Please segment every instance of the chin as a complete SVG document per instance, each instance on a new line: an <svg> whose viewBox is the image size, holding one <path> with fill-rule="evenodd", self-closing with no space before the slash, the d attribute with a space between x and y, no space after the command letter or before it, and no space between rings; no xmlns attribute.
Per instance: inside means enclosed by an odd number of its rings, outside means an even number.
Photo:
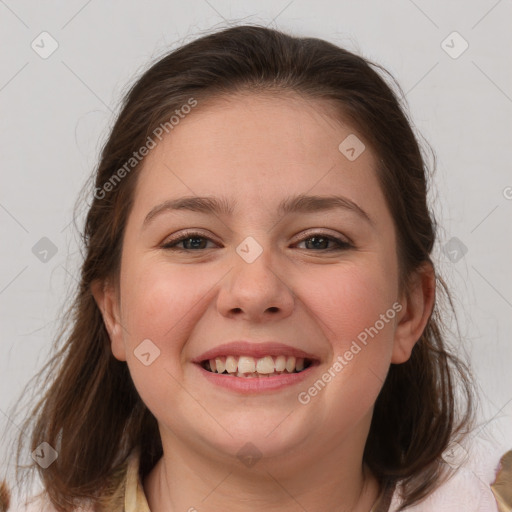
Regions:
<svg viewBox="0 0 512 512"><path fill-rule="evenodd" d="M286 410L278 415L272 415L262 418L260 414L244 414L236 420L231 419L229 423L222 421L221 415L216 418L226 429L219 427L213 432L209 431L209 437L204 440L221 453L236 457L243 462L244 457L265 458L288 457L291 451L297 449L309 435L304 422L293 421Z"/></svg>

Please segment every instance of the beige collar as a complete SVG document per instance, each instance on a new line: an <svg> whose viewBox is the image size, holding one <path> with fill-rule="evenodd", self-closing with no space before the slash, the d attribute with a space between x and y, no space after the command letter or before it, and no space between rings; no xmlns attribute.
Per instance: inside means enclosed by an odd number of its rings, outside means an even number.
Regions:
<svg viewBox="0 0 512 512"><path fill-rule="evenodd" d="M150 512L150 511L139 474L139 462L140 458L139 451L137 450L130 455L128 463L126 478L125 495L124 508L125 512Z"/></svg>

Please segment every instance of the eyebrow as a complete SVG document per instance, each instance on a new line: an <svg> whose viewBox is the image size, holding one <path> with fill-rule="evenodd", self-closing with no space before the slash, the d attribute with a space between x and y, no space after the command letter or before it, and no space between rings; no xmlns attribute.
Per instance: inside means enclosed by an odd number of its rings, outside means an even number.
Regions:
<svg viewBox="0 0 512 512"><path fill-rule="evenodd" d="M278 214L283 215L294 213L311 213L336 209L343 209L353 212L373 226L374 224L372 220L369 216L361 207L351 200L345 197L336 195L323 196L313 195L305 195L301 194L287 198L281 201L278 207ZM216 215L232 216L234 212L234 205L225 198L219 198L211 196L187 196L179 198L168 200L152 208L145 218L143 224L144 227L157 216L165 212L184 210Z"/></svg>

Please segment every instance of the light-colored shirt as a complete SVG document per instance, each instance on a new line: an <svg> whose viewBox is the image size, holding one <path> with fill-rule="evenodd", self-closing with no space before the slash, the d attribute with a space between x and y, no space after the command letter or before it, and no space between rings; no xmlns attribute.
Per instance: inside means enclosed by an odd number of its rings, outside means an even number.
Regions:
<svg viewBox="0 0 512 512"><path fill-rule="evenodd" d="M447 481L423 501L407 509L408 512L512 512L512 450L502 456L493 481L489 484L471 469L462 467ZM135 449L130 455L127 461L127 469L124 481L124 503L110 512L151 512L145 494L139 470L139 452ZM370 512L397 512L402 501L398 486L391 489L387 497L383 494ZM56 512L50 504L41 501L24 508L18 508L16 512ZM90 508L83 512L93 512Z"/></svg>

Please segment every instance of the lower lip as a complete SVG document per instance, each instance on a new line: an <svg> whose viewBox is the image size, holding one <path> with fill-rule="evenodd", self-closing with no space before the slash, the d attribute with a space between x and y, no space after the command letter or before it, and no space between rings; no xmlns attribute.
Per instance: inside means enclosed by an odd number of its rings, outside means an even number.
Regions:
<svg viewBox="0 0 512 512"><path fill-rule="evenodd" d="M299 373L285 374L269 377L257 377L251 378L239 377L223 374L214 373L206 370L199 364L195 364L203 376L211 383L226 389L246 394L259 393L259 392L279 390L303 382L311 373L316 365L312 365Z"/></svg>

